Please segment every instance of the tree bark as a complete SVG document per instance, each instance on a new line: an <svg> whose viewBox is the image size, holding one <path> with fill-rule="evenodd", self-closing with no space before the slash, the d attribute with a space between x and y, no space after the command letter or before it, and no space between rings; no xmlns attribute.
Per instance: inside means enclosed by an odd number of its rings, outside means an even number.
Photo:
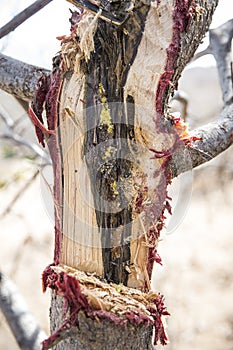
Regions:
<svg viewBox="0 0 233 350"><path fill-rule="evenodd" d="M173 177L209 159L232 143L232 106L227 106L223 113L223 117L209 129L198 130L191 138L184 123L170 115L168 104L183 69L191 58L209 26L217 0L173 1L162 0L154 1L116 2L108 3L70 0L83 9L72 15L70 36L61 38L62 44L61 53L55 57L53 71L50 78L46 71L39 80L37 92L30 109L30 114L35 124L39 140L43 145L46 138L50 151L54 169L55 243L54 264L46 269L43 276L44 288L50 287L53 291L51 314L51 337L43 343L44 350L53 346L57 349L152 349L152 340L166 345L167 339L164 329L164 316L168 315L161 295L150 292L150 279L154 261L161 262L157 249L160 231L163 226L165 210L171 211L166 187ZM3 85L8 86L7 90L20 98L30 99L34 87L27 85L22 94L20 88L14 90L8 81L8 70ZM47 127L44 123L43 115L44 101L46 105ZM2 67L7 59L1 56ZM24 86L21 79L19 85Z"/></svg>
<svg viewBox="0 0 233 350"><path fill-rule="evenodd" d="M103 2L101 10L91 3L80 2L85 11L73 13L71 21L72 25L70 37L62 38L61 54L55 60L51 81L43 80L32 105L32 112L42 122L42 105L45 98L48 126L48 143L53 161L55 178L54 190L56 225L55 262L62 270L51 267L44 272L44 288L48 286L63 296L70 315L61 317L63 307L57 300L52 304L51 331L55 332L44 344L44 350L59 342L55 349L97 349L152 349L152 326L154 326L154 343L160 342L164 345L167 341L162 318L168 314L159 294L150 299L150 308L144 304L144 312L137 307L129 308L124 301L124 312L119 313L118 306L123 284L131 296L129 304L136 305L139 301L130 294L140 290L145 301L150 292L150 280L154 261L161 262L156 250L160 232L163 226L165 210L171 211L166 188L172 177L168 166L174 152L185 148L185 142L191 143L185 126L170 115L167 106L182 71L191 58L209 26L217 1L164 1L153 2L113 3L107 7ZM101 284L99 296L96 289L90 298L90 283L86 281L94 275L116 289L119 295L114 295ZM44 135L37 123L37 133L42 144ZM84 282L80 280L80 270L85 273ZM105 302L111 299L111 306ZM90 302L94 298L95 306Z"/></svg>
<svg viewBox="0 0 233 350"><path fill-rule="evenodd" d="M150 276L154 258L160 260L156 255L156 244L160 230L163 225L162 218L167 195L166 186L170 179L166 171L166 159L176 150L182 148L180 131L173 126L174 122L167 110L167 104L183 69L193 54L208 27L216 3L196 3L159 1L158 3L148 4L136 2L126 21L119 27L112 25L102 12L98 12L95 16L85 12L73 16L72 36L63 40L62 55L56 63L52 94L59 95L58 113L55 117L48 110L48 121L55 120L60 129L57 144L60 148L58 153L63 163L60 169L60 181L57 185L57 201L60 205L60 220L55 253L55 259L64 264L89 272L96 272L110 282L119 283L144 290L150 289ZM112 4L111 12L122 16L126 13L124 7L115 8ZM61 64L66 75L61 79Z"/></svg>
<svg viewBox="0 0 233 350"><path fill-rule="evenodd" d="M66 330L61 336L56 347L57 350L69 349L90 350L99 350L97 349L106 350L112 349L141 350L152 350L152 344L151 340L153 335L153 325L146 327L142 325L138 326L131 324L121 327L119 332L119 325L107 320L100 321L91 319L81 312L79 313L79 333L77 338L77 328L75 327ZM56 332L62 322L62 317L57 318L64 306L63 299L55 294L53 293L51 307L51 314L50 314L52 326L52 332Z"/></svg>
<svg viewBox="0 0 233 350"><path fill-rule="evenodd" d="M0 88L6 92L22 100L26 101L30 101L33 99L35 92L37 88L37 83L42 74L49 75L50 71L42 68L27 64L18 60L11 58L0 53Z"/></svg>

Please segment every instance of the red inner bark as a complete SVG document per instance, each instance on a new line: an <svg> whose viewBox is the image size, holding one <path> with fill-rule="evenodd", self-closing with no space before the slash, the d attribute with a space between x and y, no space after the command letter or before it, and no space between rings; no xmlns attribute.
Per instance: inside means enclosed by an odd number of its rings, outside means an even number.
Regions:
<svg viewBox="0 0 233 350"><path fill-rule="evenodd" d="M63 323L56 331L56 332L43 342L43 350L47 350L60 335L64 331L74 326L79 327L78 313L82 310L86 316L94 320L97 318L100 320L106 319L120 326L126 326L128 322L135 325L142 325L146 326L153 325L155 330L154 337L154 345L159 342L163 345L166 345L168 340L162 321L162 316L166 316L169 315L164 304L164 297L160 294L155 297L150 305L147 309L149 311L150 317L134 309L127 311L123 317L116 315L110 311L106 311L101 309L97 310L92 309L85 294L82 292L80 284L77 278L68 274L63 271L59 273L55 272L52 267L54 264L47 266L42 276L43 288L44 293L48 287L55 291L55 293L62 296L65 300L64 311L64 316L67 314Z"/></svg>
<svg viewBox="0 0 233 350"><path fill-rule="evenodd" d="M164 123L164 107L167 91L170 85L173 85L172 80L176 67L180 49L181 34L186 30L189 23L190 17L189 9L191 1L189 0L176 0L173 16L173 32L172 41L167 50L167 59L163 74L160 78L157 89L155 100L156 120L155 124L157 132L166 132L174 134L174 143L171 149L165 150L159 152L155 150L151 149L155 158L164 158L164 162L160 168L164 175L162 181L166 183L162 183L158 186L160 193L162 188L166 193L167 199L171 199L167 197L167 186L171 181L171 174L166 169L166 164L169 160L175 150L183 144L178 134L173 126L167 127ZM161 231L164 225L164 218L165 220L164 212L166 208L171 215L171 204L166 200L159 220L160 222L155 231L149 231L149 238L155 242L158 240ZM161 259L157 252L157 248L149 248L147 267L148 274L151 279L153 263L157 262L161 264ZM166 180L164 181L164 176ZM162 187L166 186L166 188Z"/></svg>

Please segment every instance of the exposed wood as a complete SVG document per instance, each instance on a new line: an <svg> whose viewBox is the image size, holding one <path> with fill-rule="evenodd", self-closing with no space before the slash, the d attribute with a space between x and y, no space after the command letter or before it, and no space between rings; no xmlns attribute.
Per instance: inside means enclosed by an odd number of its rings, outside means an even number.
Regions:
<svg viewBox="0 0 233 350"><path fill-rule="evenodd" d="M56 291L52 298L51 318L53 320L51 332L55 332L53 336L43 342L43 349L46 350L51 348L58 343L57 349L73 348L84 349L116 349L120 350L127 349L153 349L150 340L152 336L152 325L155 326L154 333L154 341L156 342L160 339L161 343L165 344L167 338L164 329L164 317L168 314L164 305L163 297L153 292L148 293L144 293L136 289L129 288L122 285L109 284L92 274L87 274L81 271L65 266L53 266L46 269L43 276L43 285ZM57 313L59 308L66 305L68 302L71 308L66 320L63 323L63 315ZM75 329L78 324L78 339ZM57 297L56 293L64 298Z"/></svg>
<svg viewBox="0 0 233 350"><path fill-rule="evenodd" d="M168 170L168 160L177 149L183 149L185 144L181 139L186 136L186 131L181 122L178 128L167 109L169 99L187 62L192 56L208 27L217 1L182 2L165 0L152 3L143 3L136 1L129 13L129 17L119 28L112 25L99 9L94 15L82 10L71 17L72 28L70 38L63 37L61 53L56 63L52 78L54 82L47 95L53 95L53 87L56 86L55 101L56 110L54 115L51 111L50 100L46 97L48 125L53 120L59 127L56 137L56 147L60 156L60 163L52 157L57 169L55 183L57 222L55 257L56 263L65 264L84 271L94 273L108 281L145 291L150 290L150 279L154 261L161 262L157 252L157 246L160 231L163 226L164 210L170 210L167 187L172 175ZM90 348L90 340L87 335L85 340L77 329L77 340L84 343L84 349ZM108 11L113 14L116 9L122 11L122 3L111 3ZM120 349L125 348L127 342L122 338L116 346ZM103 332L90 322L97 334L97 339ZM56 332L48 341L61 340ZM54 309L53 321L58 320L59 311ZM148 340L144 347L150 348L152 341ZM72 316L72 301L67 301ZM128 349L137 349L136 344L130 344ZM57 350L66 346L57 344ZM73 339L74 329L70 329ZM52 274L52 280L58 279ZM101 5L106 11L105 4ZM88 1L85 6L88 10Z"/></svg>
<svg viewBox="0 0 233 350"><path fill-rule="evenodd" d="M156 246L162 224L162 217L166 200L166 187L169 180L165 168L166 155L160 155L176 147L178 135L168 119L164 118L162 114L170 95L184 67L194 52L208 26L215 4L211 3L207 12L201 0L198 6L190 5L189 10L192 15L189 30L183 33L190 19L186 18L187 5L166 1L147 5L135 2L132 16L118 29L103 20L98 19L99 15L81 14L76 26L76 36L80 38L80 45L64 40L62 51L67 69L59 105L60 125L60 141L63 164L62 170L64 182L62 215L61 262L90 272L97 272L108 280L142 289L150 289L150 259L157 259ZM73 57L70 53L73 46ZM148 255L153 253L153 258Z"/></svg>
<svg viewBox="0 0 233 350"><path fill-rule="evenodd" d="M37 117L43 123L41 108L45 99L49 130L57 132L45 135L41 129L40 141L47 137L54 167L55 183L54 196L55 200L56 232L55 262L69 265L87 272L96 273L102 282L115 282L116 289L122 285L144 291L150 290L150 276L154 261L160 261L157 251L157 244L163 223L164 209L170 210L166 189L171 178L215 156L233 142L232 131L232 107L224 108L222 119L195 132L203 139L194 142L180 140L187 137L185 126L176 122L169 113L168 104L183 69L192 56L208 27L218 1L173 1L163 0L154 2L136 1L125 11L125 2L115 2L106 7L106 2L99 4L82 0L85 10L73 14L71 36L62 38L62 53L56 58L50 84L43 100L32 103ZM58 342L57 349L82 347L89 350L94 333L98 341L92 344L104 349L103 336L103 324L109 337L107 343L120 349L137 349L136 344L128 343L128 335L142 334L144 344L139 347L151 349L151 327L140 330L133 326L133 334L129 328L126 332L110 323L98 323L80 314L80 329L73 327L67 328L61 338L53 335L48 341ZM65 321L61 313L63 305L58 301L53 304L52 332ZM123 14L127 11L127 19L119 25L119 21L111 22L110 18L120 18L116 13ZM75 298L65 304L71 312L73 300L78 302ZM224 93L226 105L232 102L228 94ZM71 335L71 339L59 344L62 339ZM229 76L229 66L222 70ZM57 292L65 295L65 291L58 288Z"/></svg>
<svg viewBox="0 0 233 350"><path fill-rule="evenodd" d="M84 119L83 102L84 75L79 76L74 75L68 83L64 82L62 93L60 100L60 115L61 119L59 128L60 132L62 152L64 185L62 212L63 224L62 229L63 235L61 259L60 261L69 266L77 267L85 271L92 272L96 272L101 276L103 272L101 244L99 237L98 228L94 208L94 204L90 181L82 155L85 129ZM80 93L73 98L73 93L77 88ZM75 114L79 118L74 118Z"/></svg>
<svg viewBox="0 0 233 350"><path fill-rule="evenodd" d="M151 7L138 5L137 16L125 24L124 32L116 30L104 22L100 22L95 37L96 54L92 54L87 66L87 74L79 68L73 75L68 74L63 86L59 107L59 114L63 117L60 125L64 183L63 212L63 236L61 262L91 272L98 272L110 281L144 289L145 283L149 289L149 278L146 268L148 256L147 239L145 235L148 224L149 214L137 216L138 188L144 188L144 201L151 201L160 180L155 181L148 194L148 186L144 174L148 172L152 178L155 171L160 169L160 162L155 159L152 163L149 148L162 148L164 141L164 135L155 135L149 131L154 122L154 92L163 71L167 56L166 51L172 39L172 6L166 3L158 10L156 6ZM145 34L141 39L137 33L140 21L139 13L147 17ZM166 194L164 190L164 200L159 197L160 203L155 216L155 222L160 217ZM92 26L95 19L88 14L82 21ZM136 75L139 82L147 82L147 86L139 88L134 82ZM150 28L157 27L162 23L158 38ZM148 56L148 63L142 71L142 60ZM150 54L152 50L159 57L158 61L152 58ZM152 111L146 111L146 117L142 110L151 105ZM137 40L140 45L139 53L134 45ZM170 10L171 16L166 15ZM83 158L83 146L85 158ZM131 239L132 245L128 244ZM124 104L127 100L128 106ZM123 176L121 166L124 170Z"/></svg>

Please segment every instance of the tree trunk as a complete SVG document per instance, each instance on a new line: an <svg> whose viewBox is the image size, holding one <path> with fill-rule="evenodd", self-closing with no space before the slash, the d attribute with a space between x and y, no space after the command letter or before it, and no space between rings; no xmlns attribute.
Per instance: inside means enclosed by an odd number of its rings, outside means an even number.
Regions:
<svg viewBox="0 0 233 350"><path fill-rule="evenodd" d="M70 36L61 38L62 44L61 52L54 59L54 69L50 79L42 77L30 112L36 124L37 134L42 145L46 136L53 162L54 175L55 231L56 236L54 264L46 269L43 276L44 288L48 286L54 290L51 311L51 330L53 334L44 344L44 350L56 345L55 349L152 349L152 336L155 344L159 341L164 345L167 341L163 323L164 316L168 314L164 305L162 295L151 292L150 281L154 261L161 263L157 250L160 232L164 224L164 213L170 209L167 187L171 180L168 164L173 153L190 141L184 124L169 114L168 102L182 71L194 53L209 26L213 12L219 1L207 0L190 1L182 0L139 1L109 2L100 1L101 11L94 2L80 1L82 9L72 14ZM43 125L42 112L45 100L48 129Z"/></svg>
<svg viewBox="0 0 233 350"><path fill-rule="evenodd" d="M100 322L98 319L94 320L88 317L82 312L79 313L79 325L78 334L76 327L71 328L63 333L60 339L64 339L56 345L56 350L70 349L87 350L95 350L124 349L128 350L132 349L139 350L152 350L152 341L153 329L152 325L145 328L143 325L137 326L131 323L126 326L121 326L105 319ZM62 298L54 294L53 293L51 308L51 321L53 325L51 330L55 331L59 326L62 323L61 310L63 310L64 304Z"/></svg>

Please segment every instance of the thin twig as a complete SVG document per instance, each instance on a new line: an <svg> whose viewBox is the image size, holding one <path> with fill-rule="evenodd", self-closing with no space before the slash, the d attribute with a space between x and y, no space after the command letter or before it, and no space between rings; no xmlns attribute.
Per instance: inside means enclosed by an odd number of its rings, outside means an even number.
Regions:
<svg viewBox="0 0 233 350"><path fill-rule="evenodd" d="M188 95L183 91L180 90L176 91L171 99L171 101L175 101L173 100L179 101L182 106L182 118L185 120L187 117L188 100Z"/></svg>
<svg viewBox="0 0 233 350"><path fill-rule="evenodd" d="M47 337L44 331L40 328L31 312L29 311L24 299L20 294L13 282L3 274L0 271L0 308L5 317L7 322L10 327L15 338L21 350L41 350L41 342Z"/></svg>
<svg viewBox="0 0 233 350"><path fill-rule="evenodd" d="M191 63L204 56L209 54L213 54L212 50L210 46L207 47L207 48L195 54L191 61L189 62Z"/></svg>
<svg viewBox="0 0 233 350"><path fill-rule="evenodd" d="M2 38L14 30L25 21L29 18L48 4L53 0L38 0L28 7L21 12L17 15L10 21L1 28L0 29L0 39Z"/></svg>
<svg viewBox="0 0 233 350"><path fill-rule="evenodd" d="M0 116L4 122L6 124L7 128L12 129L14 126L14 122L13 120L1 105L0 106Z"/></svg>
<svg viewBox="0 0 233 350"><path fill-rule="evenodd" d="M8 130L7 131L0 134L0 139L7 139L11 140L20 145L21 145L25 146L31 150L35 153L35 156L38 156L43 159L46 165L47 165L51 164L51 160L49 156L46 152L42 150L42 148L35 144L26 140L14 130L15 124L13 120L1 105L0 106L0 116L4 122Z"/></svg>
<svg viewBox="0 0 233 350"><path fill-rule="evenodd" d="M20 145L26 146L28 148L32 150L35 154L35 155L40 157L45 161L46 165L47 165L51 164L51 160L48 154L45 152L38 146L37 145L26 140L21 136L13 132L7 132L3 133L0 133L0 139L7 139L11 140Z"/></svg>

